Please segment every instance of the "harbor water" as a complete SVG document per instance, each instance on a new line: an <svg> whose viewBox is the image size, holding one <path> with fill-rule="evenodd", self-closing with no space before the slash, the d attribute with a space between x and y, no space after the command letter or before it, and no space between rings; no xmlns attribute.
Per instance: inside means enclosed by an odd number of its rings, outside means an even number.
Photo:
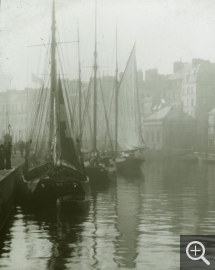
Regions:
<svg viewBox="0 0 215 270"><path fill-rule="evenodd" d="M208 164L195 164L166 160L161 161L146 161L142 168L142 173L134 177L128 177L118 176L117 183L111 185L105 189L92 192L90 208L86 214L62 213L54 209L32 209L26 206L17 206L10 217L0 235L0 270L32 270L93 269L105 269L109 270L116 269L164 269L179 270L179 246L180 234L214 234L215 204L215 166Z"/></svg>

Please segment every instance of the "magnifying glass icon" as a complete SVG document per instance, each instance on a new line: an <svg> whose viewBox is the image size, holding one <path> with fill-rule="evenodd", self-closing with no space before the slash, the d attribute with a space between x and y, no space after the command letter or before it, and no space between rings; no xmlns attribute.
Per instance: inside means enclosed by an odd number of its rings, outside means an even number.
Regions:
<svg viewBox="0 0 215 270"><path fill-rule="evenodd" d="M186 253L189 259L190 258L192 260L200 260L200 259L204 261L206 263L204 264L210 265L210 262L204 257L205 253L205 248L204 246L201 242L197 241L193 241L189 243L186 248ZM195 245L193 250L189 250L190 246L193 246L191 245ZM197 257L196 258L197 252L201 252L201 255ZM195 254L195 257L190 255L190 251L191 252ZM197 247L196 246L196 245L201 247L201 249Z"/></svg>

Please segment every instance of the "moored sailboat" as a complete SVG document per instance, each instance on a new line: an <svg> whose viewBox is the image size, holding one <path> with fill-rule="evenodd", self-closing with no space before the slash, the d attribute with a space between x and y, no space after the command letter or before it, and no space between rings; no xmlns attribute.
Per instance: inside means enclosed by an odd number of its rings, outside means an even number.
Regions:
<svg viewBox="0 0 215 270"><path fill-rule="evenodd" d="M126 173L130 173L137 172L140 167L144 161L144 159L142 156L142 151L145 147L145 143L142 134L141 120L139 103L138 82L137 78L136 55L136 49L134 45L122 77L120 81L119 85L116 83L116 104L115 108L116 112L115 117L116 117L115 124L115 142L116 164L118 172ZM116 82L117 82L117 69L116 67Z"/></svg>
<svg viewBox="0 0 215 270"><path fill-rule="evenodd" d="M55 1L53 0L52 19L52 34L50 56L51 54L51 71L50 88L45 88L43 84L39 98L38 105L31 133L33 151L30 155L26 157L23 173L23 197L24 197L36 203L56 203L60 197L69 196L74 199L76 207L78 206L77 201L79 199L83 201L89 202L90 190L89 178L86 175L85 169L77 147L74 142L74 133L68 110L68 100L65 89L63 89L60 78L57 84L56 59L56 44L55 33L56 29L55 12Z"/></svg>
<svg viewBox="0 0 215 270"><path fill-rule="evenodd" d="M106 130L109 130L109 126L106 108L105 107L104 99L101 86L100 92L98 92L98 83L99 79L97 76L98 69L97 58L98 55L97 50L97 3L95 0L95 42L94 61L94 65L93 70L94 68L93 85L93 103L92 101L93 109L92 119L93 125L92 143L90 146L92 150L88 153L88 157L85 162L86 169L90 179L90 183L95 186L106 185L111 181L116 181L116 170L113 155L113 151L110 151L112 155L108 155L104 156L102 153L102 142L107 132ZM98 113L98 95L101 94L101 100L102 108ZM104 122L106 126L104 133L101 127ZM91 126L91 120L89 114L89 129ZM108 136L111 141L110 131L108 131L109 136ZM102 110L102 115L100 114ZM91 80L90 83L91 86Z"/></svg>

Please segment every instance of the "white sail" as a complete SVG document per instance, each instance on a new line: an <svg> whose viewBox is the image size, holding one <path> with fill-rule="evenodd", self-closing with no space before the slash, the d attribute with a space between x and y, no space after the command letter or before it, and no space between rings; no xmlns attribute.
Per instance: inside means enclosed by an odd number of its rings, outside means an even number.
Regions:
<svg viewBox="0 0 215 270"><path fill-rule="evenodd" d="M135 44L130 56L118 89L118 137L117 139L120 150L126 151L127 150L134 150L145 146L142 136L141 127L141 120L139 110L139 100L137 80L136 54Z"/></svg>

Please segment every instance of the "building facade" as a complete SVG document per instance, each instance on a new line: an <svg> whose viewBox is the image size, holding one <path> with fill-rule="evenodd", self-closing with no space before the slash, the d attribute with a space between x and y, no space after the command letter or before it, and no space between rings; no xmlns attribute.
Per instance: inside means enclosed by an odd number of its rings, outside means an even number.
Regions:
<svg viewBox="0 0 215 270"><path fill-rule="evenodd" d="M172 106L168 106L158 111L147 119L144 124L144 137L148 148L157 150L168 149L187 149L194 148L196 145L195 136L196 138L196 120L192 117L182 111L182 110Z"/></svg>
<svg viewBox="0 0 215 270"><path fill-rule="evenodd" d="M33 119L34 108L36 107L37 98L38 90L34 89L27 89L23 90L9 90L0 93L0 130L1 140L3 141L6 134L12 134L13 142L17 142L20 140L26 141L28 138L28 134L30 131L30 126Z"/></svg>

